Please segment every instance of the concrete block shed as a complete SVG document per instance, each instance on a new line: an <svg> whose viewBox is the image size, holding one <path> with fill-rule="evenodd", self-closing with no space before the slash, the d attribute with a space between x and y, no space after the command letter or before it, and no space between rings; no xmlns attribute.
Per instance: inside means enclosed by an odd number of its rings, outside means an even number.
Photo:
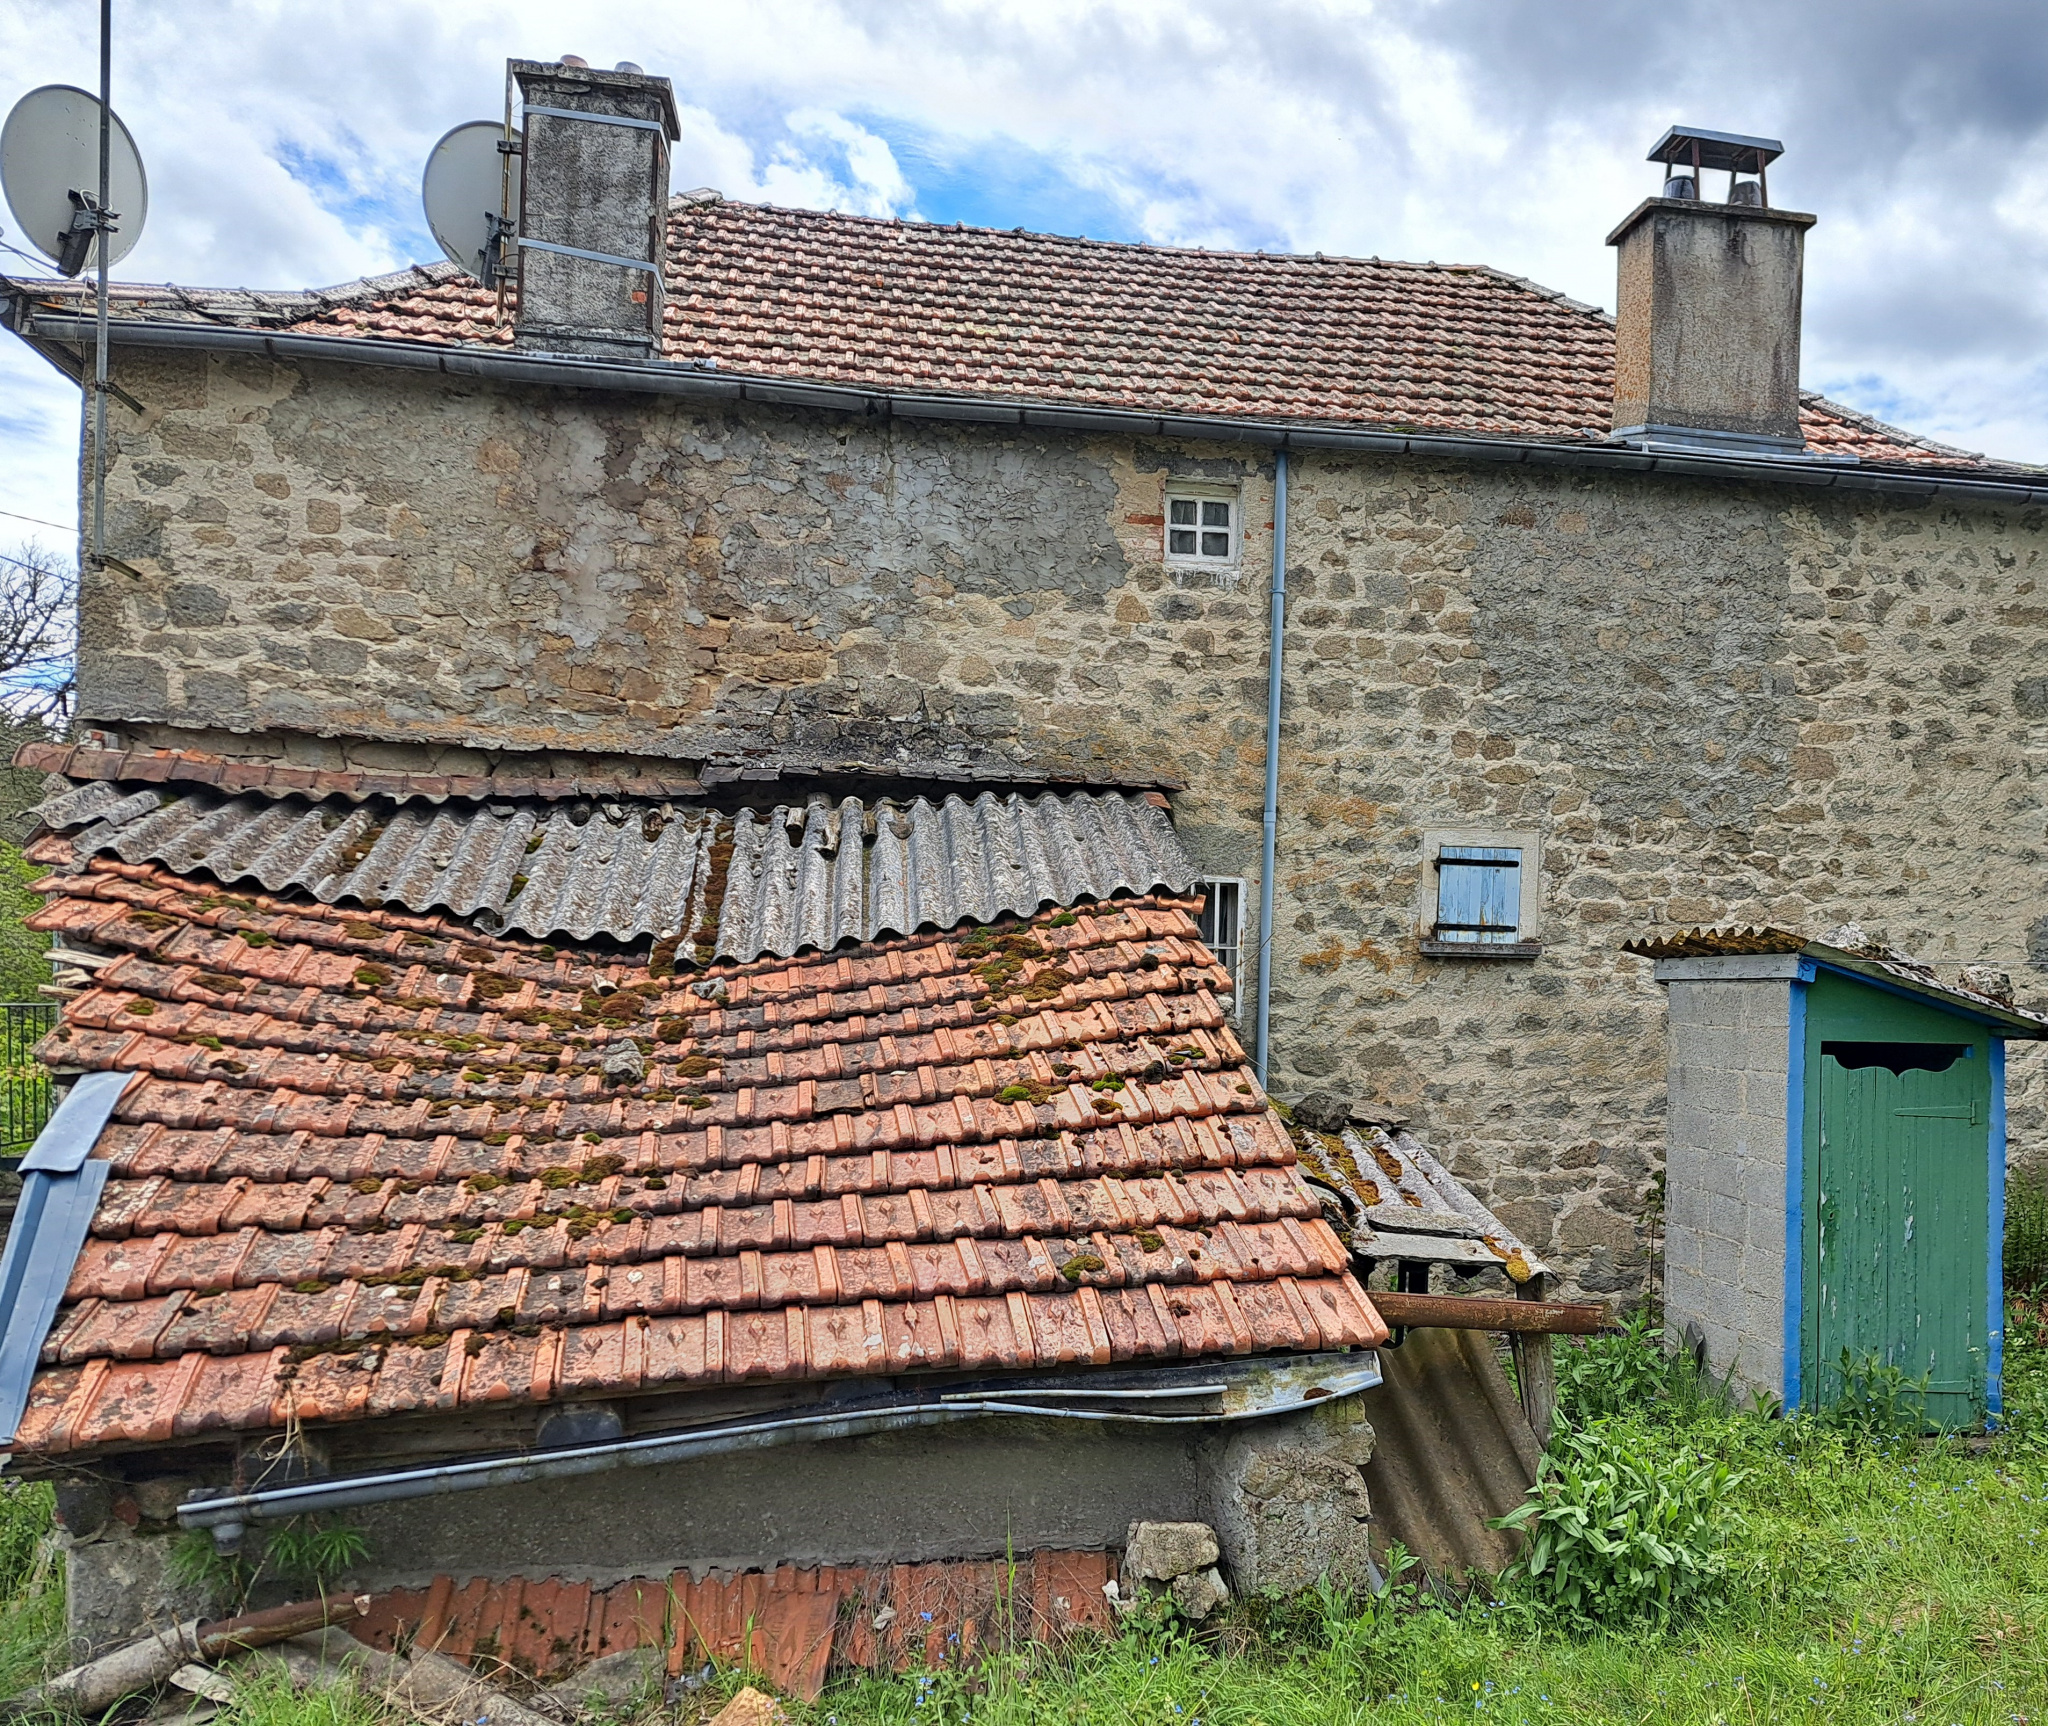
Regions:
<svg viewBox="0 0 2048 1726"><path fill-rule="evenodd" d="M1928 1419L1946 1427L1976 1426L2000 1412L2006 1040L2048 1036L2048 1019L2014 1005L2004 978L1974 968L1947 986L1931 970L1864 942L1852 925L1824 944L1778 930L1708 931L1627 946L1656 964L1655 979L1668 989L1666 1324L1674 1334L1702 1338L1711 1369L1792 1409L1822 1406L1842 1394L1844 1361L1894 1366L1924 1385Z"/></svg>

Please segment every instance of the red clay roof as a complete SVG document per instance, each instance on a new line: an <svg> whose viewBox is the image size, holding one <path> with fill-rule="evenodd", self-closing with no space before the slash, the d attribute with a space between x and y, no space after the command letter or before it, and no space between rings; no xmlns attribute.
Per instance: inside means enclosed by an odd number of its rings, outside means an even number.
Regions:
<svg viewBox="0 0 2048 1726"><path fill-rule="evenodd" d="M681 198L672 205L665 355L747 373L902 390L979 394L1180 414L1248 416L1506 436L1604 440L1611 415L1615 330L1604 313L1489 267L1334 257L1176 249ZM295 330L420 341L509 344L511 326L494 324L495 297L451 267L388 279L293 322ZM1808 395L1803 416L1809 441L1820 451L1886 461L1973 463L1979 460Z"/></svg>
<svg viewBox="0 0 2048 1726"><path fill-rule="evenodd" d="M1211 992L1224 981L1181 901L1136 898L995 933L925 936L725 972L722 1000L640 963L481 936L451 920L234 895L157 868L95 858L39 884L50 900L30 924L120 954L68 1008L45 1053L63 1067L138 1072L95 1152L115 1168L32 1389L16 1449L42 1456L275 1427L669 1388L1373 1345L1385 1336ZM630 1038L647 1049L645 1078L613 1085L600 1069L607 1048ZM43 838L39 860L71 863L64 841Z"/></svg>

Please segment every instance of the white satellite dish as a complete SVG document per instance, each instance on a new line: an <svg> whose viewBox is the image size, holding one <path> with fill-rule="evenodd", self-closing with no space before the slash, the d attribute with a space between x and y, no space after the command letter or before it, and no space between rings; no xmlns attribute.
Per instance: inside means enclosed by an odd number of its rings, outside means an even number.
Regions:
<svg viewBox="0 0 2048 1726"><path fill-rule="evenodd" d="M441 138L430 154L423 179L422 198L429 229L450 260L489 286L495 284L502 266L497 242L517 220L521 193L521 157L516 152L520 134L512 133L513 154L500 149L507 135L500 122L480 121L458 125ZM509 197L505 171L509 162Z"/></svg>
<svg viewBox="0 0 2048 1726"><path fill-rule="evenodd" d="M26 239L70 276L95 261L92 226L74 227L80 197L98 201L100 102L94 95L74 87L53 84L29 92L17 102L0 131L0 185ZM132 250L141 235L147 212L147 184L141 158L123 122L114 114L110 130L109 208L120 218L108 245L108 263L118 262Z"/></svg>

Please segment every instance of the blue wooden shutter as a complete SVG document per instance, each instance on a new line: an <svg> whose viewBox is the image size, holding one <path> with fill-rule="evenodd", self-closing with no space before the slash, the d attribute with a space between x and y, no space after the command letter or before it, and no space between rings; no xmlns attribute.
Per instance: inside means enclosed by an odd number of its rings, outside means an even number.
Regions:
<svg viewBox="0 0 2048 1726"><path fill-rule="evenodd" d="M1435 938L1445 942L1512 943L1518 939L1521 853L1517 848L1444 846L1438 854L1439 888Z"/></svg>

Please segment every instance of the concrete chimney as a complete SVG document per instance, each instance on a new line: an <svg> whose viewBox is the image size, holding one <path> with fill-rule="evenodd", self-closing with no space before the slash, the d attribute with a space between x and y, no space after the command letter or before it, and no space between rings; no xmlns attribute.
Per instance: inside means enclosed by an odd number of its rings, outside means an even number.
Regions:
<svg viewBox="0 0 2048 1726"><path fill-rule="evenodd" d="M1769 207L1765 171L1783 148L1773 140L1674 127L1654 146L1649 159L1668 166L1662 195L1646 199L1607 239L1618 251L1617 345L1613 429L1615 439L1794 454L1805 447L1799 421L1799 360L1804 234L1816 217ZM1727 202L1705 200L1703 174L1714 169L1728 173Z"/></svg>
<svg viewBox="0 0 2048 1726"><path fill-rule="evenodd" d="M662 324L670 142L680 135L670 80L633 71L600 71L579 63L514 61L508 64L524 103L524 138L515 347L628 361L658 357Z"/></svg>

